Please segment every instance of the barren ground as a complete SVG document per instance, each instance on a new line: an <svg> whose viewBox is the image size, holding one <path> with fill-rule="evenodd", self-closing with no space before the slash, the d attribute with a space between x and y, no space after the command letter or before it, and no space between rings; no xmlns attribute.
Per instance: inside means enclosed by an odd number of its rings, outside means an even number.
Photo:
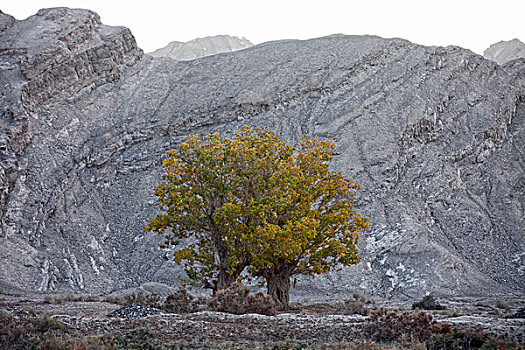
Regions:
<svg viewBox="0 0 525 350"><path fill-rule="evenodd" d="M49 316L86 336L97 336L107 334L126 333L134 329L147 329L155 335L153 343L159 345L172 344L173 348L202 349L233 348L238 349L341 348L366 337L365 326L368 317L359 315L350 315L342 302L333 302L309 304L294 303L291 311L273 316L266 316L254 314L238 315L207 311L185 314L165 314L149 316L139 319L108 318L107 314L123 306L104 301L102 297L95 297L93 301L70 301L60 298L28 298L3 295L0 310L23 316L24 312L40 316ZM525 319L510 319L506 317L525 307L525 300L517 298L510 300L456 300L442 301L448 310L436 311L427 311L440 323L448 323L461 330L475 333L482 332L499 335L523 344L524 340ZM374 304L390 310L406 311L410 310L410 302L383 301Z"/></svg>

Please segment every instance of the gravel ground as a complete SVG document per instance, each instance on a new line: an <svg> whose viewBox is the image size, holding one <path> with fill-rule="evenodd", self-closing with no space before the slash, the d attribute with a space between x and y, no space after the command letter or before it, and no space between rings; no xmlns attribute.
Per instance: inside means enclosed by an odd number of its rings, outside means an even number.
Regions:
<svg viewBox="0 0 525 350"><path fill-rule="evenodd" d="M0 309L16 313L22 317L34 315L47 315L86 335L100 335L119 332L124 333L140 327L155 332L155 341L164 344L176 344L180 347L198 349L231 348L267 348L288 341L293 343L315 348L322 348L324 344L334 344L352 341L363 338L366 317L359 315L345 315L344 303L330 302L305 305L299 303L295 304L290 313L282 313L275 316L267 316L255 314L237 315L207 311L188 314L175 314L161 313L156 309L139 306L123 307L117 304L97 300L93 301L69 301L57 298L49 300L4 297ZM492 300L475 301L471 300L456 300L446 302L447 310L430 312L438 322L449 323L462 330L481 331L505 336L516 341L524 342L525 318L512 319L506 318L524 307L525 300L515 299L503 303ZM389 309L409 310L411 303L386 301L376 304Z"/></svg>

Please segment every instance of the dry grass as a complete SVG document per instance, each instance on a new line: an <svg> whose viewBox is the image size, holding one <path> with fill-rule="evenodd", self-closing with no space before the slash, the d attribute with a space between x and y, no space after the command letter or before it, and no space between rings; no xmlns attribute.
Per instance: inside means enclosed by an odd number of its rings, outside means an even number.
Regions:
<svg viewBox="0 0 525 350"><path fill-rule="evenodd" d="M277 312L275 303L270 296L265 295L261 292L254 293L250 293L249 288L239 284L237 284L229 288L217 292L216 297L211 300L208 305L210 310L214 311L229 312L227 313L237 314L256 313L266 315L276 315Z"/></svg>

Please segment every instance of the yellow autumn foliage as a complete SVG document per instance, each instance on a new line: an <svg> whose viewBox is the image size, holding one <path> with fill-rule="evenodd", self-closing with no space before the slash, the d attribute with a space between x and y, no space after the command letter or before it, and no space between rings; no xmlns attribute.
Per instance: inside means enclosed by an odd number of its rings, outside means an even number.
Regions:
<svg viewBox="0 0 525 350"><path fill-rule="evenodd" d="M146 225L147 230L166 235L166 244L175 246L174 261L184 266L189 278L195 282L220 288L236 280L245 269L254 276L270 277L276 270L285 270L291 274L320 274L345 265L356 264L359 260L357 245L359 236L368 226L368 219L355 212L352 203L359 186L328 167L336 150L334 141L315 138L303 138L297 148L287 144L268 129L243 127L230 139L221 137L218 133L205 136L189 135L176 149L168 151L163 166L165 170L162 183L154 189L162 211Z"/></svg>

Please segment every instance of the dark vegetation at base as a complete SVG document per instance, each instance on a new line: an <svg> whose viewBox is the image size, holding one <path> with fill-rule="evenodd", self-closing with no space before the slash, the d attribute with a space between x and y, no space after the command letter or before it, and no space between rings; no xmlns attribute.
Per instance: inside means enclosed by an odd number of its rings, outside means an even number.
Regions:
<svg viewBox="0 0 525 350"><path fill-rule="evenodd" d="M524 345L511 342L501 337L499 337L482 333L476 333L454 329L449 332L441 334L433 334L430 339L426 341L426 348L429 350L445 350L460 349L465 350L476 349L487 350L492 349L496 350L517 349L525 349Z"/></svg>
<svg viewBox="0 0 525 350"><path fill-rule="evenodd" d="M228 312L228 313L237 314L256 313L271 316L277 314L276 304L271 297L260 292L254 293L250 293L250 289L246 287L238 284L223 290L219 291L215 297L211 299L208 305L209 309L213 311Z"/></svg>
<svg viewBox="0 0 525 350"><path fill-rule="evenodd" d="M272 329L259 329L254 333L244 333L239 339L232 330L236 327L245 327L253 322L248 319L241 321L220 321L215 323L215 328L204 327L211 319L202 318L203 323L196 325L196 331L185 336L184 332L176 334L156 328L153 324L138 319L124 322L98 333L90 328L86 331L43 315L38 315L33 311L20 308L8 308L8 312L0 310L0 349L204 349L270 349L274 350L297 349L350 349L391 350L412 349L445 350L459 349L468 350L490 350L525 349L524 344L514 343L500 336L454 328L449 324L436 322L432 315L424 311L395 311L377 307L374 302L356 293L343 303L331 305L333 310L321 305L318 311L324 310L324 314L359 314L368 316L356 322L356 331L350 330L341 338L332 336L332 329L325 329L326 336L309 336L313 333L308 329L306 335L287 331L278 336L272 333ZM252 312L255 308L259 313L276 314L262 294L253 294L245 287L237 286L221 293L209 303L208 307L239 314ZM140 293L112 299L128 306L144 303L153 306L163 306L171 312L190 313L205 308L204 298L196 298L182 289L164 299L158 296ZM82 301L96 299L67 296L45 299L43 304L53 303L62 305L63 301ZM266 327L270 324L253 323L252 327ZM300 312L306 310L307 306L296 306ZM215 337L217 332L222 333L220 338ZM189 318L194 322L200 318Z"/></svg>
<svg viewBox="0 0 525 350"><path fill-rule="evenodd" d="M343 314L357 314L365 316L368 315L371 308L375 308L375 301L368 299L363 295L357 292L353 292L352 298L344 300Z"/></svg>
<svg viewBox="0 0 525 350"><path fill-rule="evenodd" d="M154 333L144 329L135 329L125 333L107 334L96 336L85 336L79 331L68 327L64 324L49 317L21 317L5 312L0 312L0 345L2 349L25 349L53 350L98 349L110 350L117 349L161 349L150 342L154 339Z"/></svg>
<svg viewBox="0 0 525 350"><path fill-rule="evenodd" d="M207 298L201 297L196 298L185 290L181 288L173 294L169 295L163 303L159 307L167 312L172 313L176 313L180 314L185 313L190 313L199 311L204 310L207 304Z"/></svg>
<svg viewBox="0 0 525 350"><path fill-rule="evenodd" d="M105 301L115 303L126 306L139 305L163 310L169 313L189 313L206 310L224 312L235 314L240 314L255 313L265 315L276 315L277 313L275 302L268 296L261 292L251 293L249 288L240 284L236 284L229 288L217 292L216 296L212 298L200 297L196 297L190 294L183 288L168 296L164 300L156 294L148 294L141 292L130 294L120 298L114 297L106 297Z"/></svg>
<svg viewBox="0 0 525 350"><path fill-rule="evenodd" d="M275 303L269 296L261 292L251 293L250 289L240 284L238 284L224 290L217 292L216 297L196 297L189 293L186 289L182 288L164 299L154 293L150 294L139 292L119 297L110 296L104 297L104 301L126 306L131 306L137 304L163 310L169 313L175 313L179 314L190 313L207 310L239 314L255 313L265 315L276 315L277 311ZM314 313L324 313L328 312L336 314L351 315L357 314L367 316L370 310L376 307L375 302L361 294L356 292L352 294L352 298L347 299L343 302L333 303L331 305L317 304L310 310ZM297 311L297 307L303 307L300 302L288 312L293 312Z"/></svg>
<svg viewBox="0 0 525 350"><path fill-rule="evenodd" d="M397 313L380 309L372 314L366 323L364 337L350 342L331 343L284 340L280 342L271 341L252 344L236 344L234 339L220 344L209 340L199 343L194 340L172 339L167 335L140 328L119 332L97 335L87 335L60 322L48 317L19 316L6 312L0 312L0 344L6 349L102 349L106 350L121 349L247 349L253 348L278 350L293 349L404 349L450 350L454 349L473 350L502 350L525 349L523 345L517 344L489 334L466 332L451 328L449 324L437 324L430 315L421 312Z"/></svg>
<svg viewBox="0 0 525 350"><path fill-rule="evenodd" d="M412 304L412 309L431 310L444 310L447 308L446 307L439 304L434 298L431 294L424 296L422 300L423 301L416 302Z"/></svg>
<svg viewBox="0 0 525 350"><path fill-rule="evenodd" d="M184 288L180 288L180 289L166 297L165 299L154 293L148 294L141 291L120 297L108 296L104 298L104 301L125 306L137 305L137 304L162 310L168 313L178 313L176 314L190 313L204 310L207 308L208 298L204 297L196 297L187 292Z"/></svg>
<svg viewBox="0 0 525 350"><path fill-rule="evenodd" d="M431 315L424 312L409 312L399 313L395 311L388 311L382 308L378 308L370 312L369 320L365 326L365 333L372 339L379 342L391 342L403 337L421 342L428 340L433 334L446 334L452 332L450 324L437 324Z"/></svg>

